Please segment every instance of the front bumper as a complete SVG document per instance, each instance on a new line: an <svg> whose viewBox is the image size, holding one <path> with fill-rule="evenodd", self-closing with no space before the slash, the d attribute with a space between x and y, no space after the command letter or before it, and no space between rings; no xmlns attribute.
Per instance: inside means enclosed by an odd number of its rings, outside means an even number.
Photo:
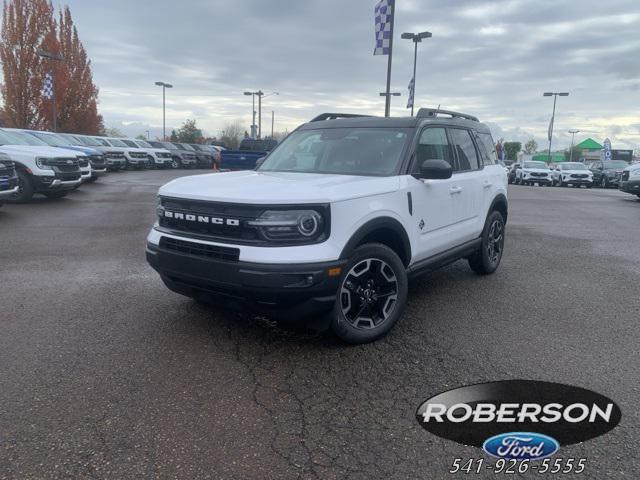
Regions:
<svg viewBox="0 0 640 480"><path fill-rule="evenodd" d="M338 260L330 262L298 264L268 264L216 259L198 254L193 254L201 245L189 241L165 242L161 241L159 245L147 243L146 257L149 264L157 271L168 288L178 293L191 297L214 297L222 299L238 301L251 309L274 314L283 319L298 320L329 311L333 307L339 284L340 275L330 276L329 269L343 267L347 260Z"/></svg>
<svg viewBox="0 0 640 480"><path fill-rule="evenodd" d="M119 158L115 159L111 158L107 158L106 163L108 169L112 168L110 169L117 168L115 169L122 168L126 165L126 160L123 158Z"/></svg>
<svg viewBox="0 0 640 480"><path fill-rule="evenodd" d="M527 182L536 183L550 184L552 181L551 177L534 177L528 176L530 177L524 177L523 181Z"/></svg>
<svg viewBox="0 0 640 480"><path fill-rule="evenodd" d="M572 178L562 179L562 182L566 184L586 185L590 185L594 184L592 178Z"/></svg>
<svg viewBox="0 0 640 480"><path fill-rule="evenodd" d="M81 185L83 181L79 175L77 179L71 180L67 180L50 176L39 177L35 176L33 180L35 191L41 192L45 191L71 190Z"/></svg>
<svg viewBox="0 0 640 480"><path fill-rule="evenodd" d="M15 194L19 193L19 188L17 185L11 187L7 189L0 190L0 200L8 198Z"/></svg>
<svg viewBox="0 0 640 480"><path fill-rule="evenodd" d="M640 180L635 180L631 180L621 181L619 185L619 190L624 191L622 192L633 194L640 195Z"/></svg>
<svg viewBox="0 0 640 480"><path fill-rule="evenodd" d="M83 171L81 171L81 181L84 182L85 182L91 179L92 177L92 172L89 168L89 170Z"/></svg>

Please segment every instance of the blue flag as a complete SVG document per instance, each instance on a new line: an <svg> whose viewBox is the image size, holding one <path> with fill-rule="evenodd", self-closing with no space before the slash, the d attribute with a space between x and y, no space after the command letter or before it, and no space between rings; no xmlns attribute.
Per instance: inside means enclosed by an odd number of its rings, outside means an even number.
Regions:
<svg viewBox="0 0 640 480"><path fill-rule="evenodd" d="M394 0L381 0L376 4L375 11L375 31L376 43L373 55L389 55L390 40L392 33L391 29L392 23L392 7Z"/></svg>

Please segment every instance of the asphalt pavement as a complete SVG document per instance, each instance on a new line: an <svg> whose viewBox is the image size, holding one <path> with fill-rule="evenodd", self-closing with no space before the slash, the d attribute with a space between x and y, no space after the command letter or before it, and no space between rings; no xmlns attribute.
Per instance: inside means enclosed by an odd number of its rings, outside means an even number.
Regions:
<svg viewBox="0 0 640 480"><path fill-rule="evenodd" d="M178 171L116 172L57 201L38 197L32 204L0 207L0 479L125 479L206 478L217 479L378 478L393 479L496 478L495 473L449 475L453 458L484 458L482 451L430 435L416 422L415 411L421 402L439 392L467 384L514 378L546 380L589 388L612 398L622 408L622 424L602 437L561 449L561 456L588 459L582 479L638 479L640 426L637 404L640 398L640 330L640 199L613 190L510 186L510 212L505 253L498 273L488 277L475 276L463 260L412 283L405 316L385 339L365 346L345 346L329 334L287 329L263 317L208 308L168 291L144 259L145 237L154 220L156 188L170 179L195 172ZM533 473L518 478L543 478Z"/></svg>

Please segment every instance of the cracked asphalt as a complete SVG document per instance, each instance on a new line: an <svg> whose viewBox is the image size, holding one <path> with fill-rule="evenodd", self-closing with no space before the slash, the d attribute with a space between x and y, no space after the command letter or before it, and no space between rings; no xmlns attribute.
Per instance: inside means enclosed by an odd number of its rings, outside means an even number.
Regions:
<svg viewBox="0 0 640 480"><path fill-rule="evenodd" d="M454 458L484 458L481 451L430 435L414 419L419 403L444 390L471 383L516 378L537 379L583 386L611 397L623 411L621 424L607 435L560 450L563 457L587 458L583 479L638 479L640 424L638 413L640 361L638 323L640 316L640 200L613 190L511 187L506 249L500 270L490 277L476 277L462 261L412 283L406 315L388 336L377 343L355 347L342 344L328 334L286 329L267 319L202 306L167 290L144 259L145 236L154 220L156 188L170 179L193 171L117 172L58 201L41 198L28 205L6 205L0 209L0 479L343 479L442 479L468 476L447 473ZM493 478L500 475L485 472L472 478ZM544 477L531 473L518 478Z"/></svg>

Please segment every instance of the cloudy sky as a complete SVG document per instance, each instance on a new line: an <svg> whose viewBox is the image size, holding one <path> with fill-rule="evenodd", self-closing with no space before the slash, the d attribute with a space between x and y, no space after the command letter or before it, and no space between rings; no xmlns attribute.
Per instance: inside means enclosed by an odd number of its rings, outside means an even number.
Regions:
<svg viewBox="0 0 640 480"><path fill-rule="evenodd" d="M217 135L227 122L239 119L248 127L251 122L251 97L242 96L242 91L260 89L281 94L263 99L263 128L270 132L270 111L275 110L276 130L291 129L319 113L333 110L383 115L384 103L378 92L385 90L386 57L372 55L374 43L373 11L376 0L137 0L67 0L83 41L93 62L94 78L100 90L100 107L107 124L134 135L150 129L153 136L162 132L161 89L153 85L157 79L175 84L167 99L167 125L176 128L187 118L195 118L207 134ZM590 136L599 141L610 136L614 148L640 148L640 2L636 0L580 0L512 0L494 1L450 0L397 0L392 89L403 94L393 99L392 115L406 115L407 86L412 70L413 43L400 39L400 32L430 30L434 36L419 47L416 104L466 111L489 123L496 137L525 141L533 135L541 147L547 147L546 132L553 100L542 96L542 91L569 91L571 96L559 98L556 123L558 147L569 146L569 129L581 129L578 140Z"/></svg>

